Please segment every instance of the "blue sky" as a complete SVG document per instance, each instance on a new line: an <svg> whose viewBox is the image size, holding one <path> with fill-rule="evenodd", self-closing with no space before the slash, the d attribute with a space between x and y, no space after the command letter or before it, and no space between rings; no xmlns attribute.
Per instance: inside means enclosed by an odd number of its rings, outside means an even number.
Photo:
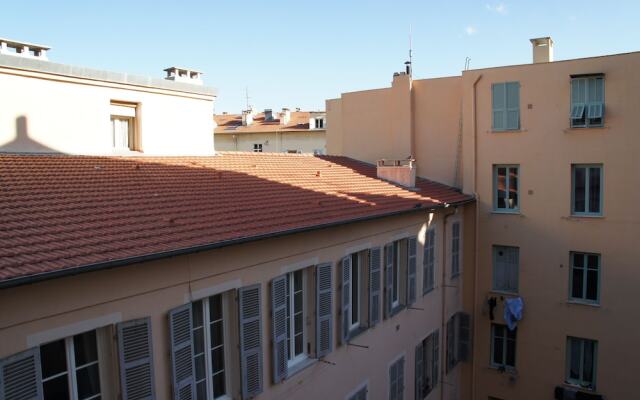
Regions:
<svg viewBox="0 0 640 400"><path fill-rule="evenodd" d="M640 2L634 1L477 1L373 1L196 1L25 1L8 1L3 4L0 36L51 45L50 61L160 77L165 66L178 65L205 71L205 83L220 90L215 112L237 112L245 107L245 87L249 88L250 102L256 109L284 107L310 109L324 109L324 99L337 97L342 92L389 86L393 72L402 69L407 56L409 25L413 31L414 77L419 78L456 75L463 69L465 57L471 57L471 68L527 63L531 61L530 37L553 36L556 60L640 50Z"/></svg>

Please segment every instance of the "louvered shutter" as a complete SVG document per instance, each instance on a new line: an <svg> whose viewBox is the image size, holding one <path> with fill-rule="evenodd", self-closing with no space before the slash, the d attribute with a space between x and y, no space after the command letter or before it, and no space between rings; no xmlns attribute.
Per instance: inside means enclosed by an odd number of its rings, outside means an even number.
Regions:
<svg viewBox="0 0 640 400"><path fill-rule="evenodd" d="M391 315L392 309L392 296L393 274L393 244L391 243L386 245L385 246L385 255L384 286L384 317L388 319Z"/></svg>
<svg viewBox="0 0 640 400"><path fill-rule="evenodd" d="M455 349L454 345L455 335L454 328L455 324L454 317L451 317L447 323L446 330L447 328L446 337L447 342L446 345L446 361L447 373L451 371L451 369L456 365L454 350Z"/></svg>
<svg viewBox="0 0 640 400"><path fill-rule="evenodd" d="M287 364L288 360L287 353L287 275L282 275L272 280L271 285L271 301L272 323L272 342L273 382L277 384L287 378Z"/></svg>
<svg viewBox="0 0 640 400"><path fill-rule="evenodd" d="M398 389L396 398L399 400L403 400L404 396L404 357L402 357L397 363L397 389Z"/></svg>
<svg viewBox="0 0 640 400"><path fill-rule="evenodd" d="M519 248L512 247L507 249L507 264L506 268L508 269L508 289L517 293L518 289L519 257Z"/></svg>
<svg viewBox="0 0 640 400"><path fill-rule="evenodd" d="M346 344L350 337L350 320L351 300L350 296L351 276L351 271L352 261L350 255L341 259L341 343Z"/></svg>
<svg viewBox="0 0 640 400"><path fill-rule="evenodd" d="M380 320L381 282L381 247L377 247L370 250L369 265L369 321L370 327L375 326Z"/></svg>
<svg viewBox="0 0 640 400"><path fill-rule="evenodd" d="M390 366L389 371L389 399L392 400L396 400L397 398L397 394L398 390L397 385L398 385L397 378L397 363L395 362Z"/></svg>
<svg viewBox="0 0 640 400"><path fill-rule="evenodd" d="M417 238L414 236L407 239L408 247L408 257L407 280L407 305L411 305L415 303L416 297L416 285L417 249Z"/></svg>
<svg viewBox="0 0 640 400"><path fill-rule="evenodd" d="M436 387L439 381L439 362L440 358L439 347L440 342L439 341L439 331L437 330L433 333L432 346L432 371L431 382L432 382L431 386L432 388Z"/></svg>
<svg viewBox="0 0 640 400"><path fill-rule="evenodd" d="M117 324L117 332L119 352L120 377L122 397L123 400L149 400L155 398L152 340L151 331L151 321L149 317Z"/></svg>
<svg viewBox="0 0 640 400"><path fill-rule="evenodd" d="M316 305L317 309L316 336L317 343L316 350L318 358L324 357L332 351L332 337L333 329L332 324L333 318L332 291L332 265L328 263L316 266Z"/></svg>
<svg viewBox="0 0 640 400"><path fill-rule="evenodd" d="M435 229L429 229L426 233L425 238L425 242L423 256L423 294L424 294L434 288L435 284Z"/></svg>
<svg viewBox="0 0 640 400"><path fill-rule="evenodd" d="M425 386L424 381L424 371L425 367L424 362L425 362L424 355L424 343L422 340L415 349L415 396L416 400L422 400L424 397L424 390Z"/></svg>
<svg viewBox="0 0 640 400"><path fill-rule="evenodd" d="M503 83L496 83L492 85L492 118L493 122L492 125L492 129L497 131L506 130L506 85Z"/></svg>
<svg viewBox="0 0 640 400"><path fill-rule="evenodd" d="M258 284L239 289L239 301L240 345L241 370L242 388L242 399L249 399L254 397L262 392L263 388L262 330L261 325L261 294L260 285Z"/></svg>
<svg viewBox="0 0 640 400"><path fill-rule="evenodd" d="M40 352L39 348L33 348L28 350L8 357L4 359L0 360L0 399L5 400L39 400L43 399L41 377Z"/></svg>
<svg viewBox="0 0 640 400"><path fill-rule="evenodd" d="M469 361L471 341L470 332L470 316L466 313L461 312L457 314L457 320L458 328L457 326L458 338L457 361Z"/></svg>
<svg viewBox="0 0 640 400"><path fill-rule="evenodd" d="M519 91L520 86L519 82L508 82L505 84L506 88L506 109L507 113L506 122L506 129L511 130L515 130L520 128L520 107L519 98L520 100Z"/></svg>
<svg viewBox="0 0 640 400"><path fill-rule="evenodd" d="M191 302L187 304L176 308L169 312L172 376L173 398L176 400L190 400L195 398L194 364L193 357L193 338L192 309Z"/></svg>

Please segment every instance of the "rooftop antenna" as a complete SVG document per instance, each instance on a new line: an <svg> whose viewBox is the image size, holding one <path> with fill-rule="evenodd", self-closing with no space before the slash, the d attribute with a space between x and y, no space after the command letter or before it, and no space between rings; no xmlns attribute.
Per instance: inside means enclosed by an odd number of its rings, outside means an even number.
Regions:
<svg viewBox="0 0 640 400"><path fill-rule="evenodd" d="M469 57L465 57L465 65L464 69L465 71L469 69L470 65L471 58Z"/></svg>
<svg viewBox="0 0 640 400"><path fill-rule="evenodd" d="M250 104L249 103L249 98L250 100L249 94L248 87L249 86L245 87L245 91L246 105L246 110L250 110L251 108Z"/></svg>
<svg viewBox="0 0 640 400"><path fill-rule="evenodd" d="M405 64L406 68L406 72L411 78L412 74L412 27L410 23L409 28L409 59Z"/></svg>

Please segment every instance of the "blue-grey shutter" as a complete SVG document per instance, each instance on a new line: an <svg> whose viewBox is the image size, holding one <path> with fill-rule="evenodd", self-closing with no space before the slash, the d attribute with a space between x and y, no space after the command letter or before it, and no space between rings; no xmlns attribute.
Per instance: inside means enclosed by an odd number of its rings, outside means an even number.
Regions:
<svg viewBox="0 0 640 400"><path fill-rule="evenodd" d="M263 389L263 366L262 343L261 304L261 293L260 284L250 285L239 289L239 303L240 345L240 355L242 394L242 399L249 399L254 397L261 393Z"/></svg>
<svg viewBox="0 0 640 400"><path fill-rule="evenodd" d="M408 245L408 257L407 280L407 305L411 305L415 303L416 297L417 276L416 272L417 264L417 238L414 236L407 239Z"/></svg>
<svg viewBox="0 0 640 400"><path fill-rule="evenodd" d="M423 252L423 295L435 287L435 229L428 229L425 235L425 242Z"/></svg>
<svg viewBox="0 0 640 400"><path fill-rule="evenodd" d="M431 388L436 387L439 381L439 364L440 356L439 349L440 345L439 338L439 331L437 330L433 333L432 340L433 345L432 347L433 351L432 356L432 365Z"/></svg>
<svg viewBox="0 0 640 400"><path fill-rule="evenodd" d="M519 82L507 82L506 84L506 129L511 130L516 130L520 128L520 101L519 103L520 95L519 90L520 86Z"/></svg>
<svg viewBox="0 0 640 400"><path fill-rule="evenodd" d="M0 399L5 400L40 400L43 398L41 376L40 353L39 348L34 348L8 357L0 360Z"/></svg>
<svg viewBox="0 0 640 400"><path fill-rule="evenodd" d="M148 317L140 319L124 322L117 324L117 332L119 352L120 377L122 400L150 400L155 398L151 325L151 319Z"/></svg>
<svg viewBox="0 0 640 400"><path fill-rule="evenodd" d="M397 368L397 362L393 362L395 363L392 363L389 369L389 399L392 400L397 400L398 384L397 375L398 377Z"/></svg>
<svg viewBox="0 0 640 400"><path fill-rule="evenodd" d="M469 361L470 351L471 346L470 325L470 316L466 313L460 312L456 314L457 316L457 330L458 334L457 353L456 361Z"/></svg>
<svg viewBox="0 0 640 400"><path fill-rule="evenodd" d="M505 83L493 83L492 86L492 129L496 131L506 130L506 117L507 113L506 106L506 87Z"/></svg>
<svg viewBox="0 0 640 400"><path fill-rule="evenodd" d="M349 318L351 305L350 291L351 281L351 268L352 264L350 255L341 259L341 343L346 344L350 337L350 322Z"/></svg>
<svg viewBox="0 0 640 400"><path fill-rule="evenodd" d="M333 295L332 280L332 265L329 263L316 265L316 304L317 310L316 333L316 339L317 343L316 348L317 358L324 357L332 351L333 316L332 293Z"/></svg>
<svg viewBox="0 0 640 400"><path fill-rule="evenodd" d="M403 400L404 396L404 357L402 357L397 363L397 387L398 389L396 398L399 400Z"/></svg>
<svg viewBox="0 0 640 400"><path fill-rule="evenodd" d="M171 350L172 380L173 396L174 400L190 400L195 398L194 362L193 359L193 337L192 308L191 303L173 309L169 313L170 338Z"/></svg>
<svg viewBox="0 0 640 400"><path fill-rule="evenodd" d="M381 284L381 264L382 260L380 247L376 247L370 250L369 265L369 326L372 327L376 325L380 320Z"/></svg>
<svg viewBox="0 0 640 400"><path fill-rule="evenodd" d="M450 372L456 363L455 356L455 333L454 329L455 325L454 316L453 316L447 321L446 330L447 330L446 335L446 373Z"/></svg>
<svg viewBox="0 0 640 400"><path fill-rule="evenodd" d="M393 242L385 245L384 255L385 259L384 281L384 317L388 319L391 315L392 309L392 297L393 275L393 260L394 256L393 251Z"/></svg>
<svg viewBox="0 0 640 400"><path fill-rule="evenodd" d="M424 397L424 391L425 387L424 378L425 363L424 354L424 342L421 340L417 347L416 345L415 352L415 400L422 400Z"/></svg>
<svg viewBox="0 0 640 400"><path fill-rule="evenodd" d="M283 275L273 279L271 283L271 302L272 324L272 342L273 382L277 384L287 378L287 362L288 364L287 350L287 276Z"/></svg>

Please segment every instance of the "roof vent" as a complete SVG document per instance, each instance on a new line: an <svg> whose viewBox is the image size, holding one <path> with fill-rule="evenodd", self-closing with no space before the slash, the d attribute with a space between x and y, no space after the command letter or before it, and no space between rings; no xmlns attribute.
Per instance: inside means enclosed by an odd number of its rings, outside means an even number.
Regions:
<svg viewBox="0 0 640 400"><path fill-rule="evenodd" d="M175 67L169 67L164 70L167 74L165 78L167 80L172 80L177 82L181 82L199 85L203 85L202 77L203 73L201 72L185 68Z"/></svg>
<svg viewBox="0 0 640 400"><path fill-rule="evenodd" d="M289 109L287 108L282 108L282 111L280 115L280 124L283 125L287 125L290 121L291 113Z"/></svg>
<svg viewBox="0 0 640 400"><path fill-rule="evenodd" d="M543 37L541 38L536 38L530 39L533 49L533 63L544 63L553 61L553 40L549 37Z"/></svg>
<svg viewBox="0 0 640 400"><path fill-rule="evenodd" d="M416 164L415 159L409 158L408 159L396 160L383 159L377 161L377 176L378 178L392 182L408 188L415 188L416 176Z"/></svg>
<svg viewBox="0 0 640 400"><path fill-rule="evenodd" d="M264 112L264 120L267 121L273 121L274 119L272 109L265 109Z"/></svg>
<svg viewBox="0 0 640 400"><path fill-rule="evenodd" d="M252 124L253 120L253 116L254 114L252 109L248 109L250 110L244 110L242 113L242 125L245 126L249 126Z"/></svg>
<svg viewBox="0 0 640 400"><path fill-rule="evenodd" d="M51 47L31 43L15 41L8 39L0 38L0 54L6 54L38 59L47 61L46 53Z"/></svg>

